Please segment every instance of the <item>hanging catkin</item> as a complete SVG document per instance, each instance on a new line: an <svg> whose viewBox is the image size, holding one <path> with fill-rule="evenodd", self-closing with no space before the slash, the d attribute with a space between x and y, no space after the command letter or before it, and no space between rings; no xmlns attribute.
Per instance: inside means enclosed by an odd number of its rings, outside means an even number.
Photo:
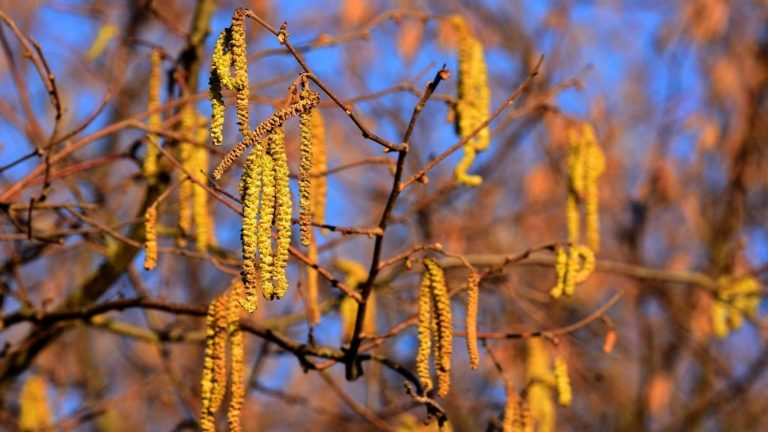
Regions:
<svg viewBox="0 0 768 432"><path fill-rule="evenodd" d="M300 167L298 176L299 184L300 226L301 240L302 246L309 247L312 234L312 225L313 213L311 196L312 194L311 173L313 165L313 144L312 111L308 112L299 115L300 138ZM307 91L302 91L300 98L304 98L308 97Z"/></svg>
<svg viewBox="0 0 768 432"><path fill-rule="evenodd" d="M477 336L478 303L479 301L479 284L480 278L476 271L472 268L467 283L467 300L466 323L466 339L469 361L470 359L470 367L473 371L478 368L479 364L478 341Z"/></svg>
<svg viewBox="0 0 768 432"><path fill-rule="evenodd" d="M158 49L154 49L151 55L151 66L148 87L148 104L147 109L150 113L147 120L149 128L160 128L162 124L162 120L160 112L156 111L160 106L160 93L162 69L162 52ZM146 138L147 142L146 154L143 163L143 175L148 184L152 185L157 182L159 149L157 147L159 144L158 136L154 133L148 133Z"/></svg>
<svg viewBox="0 0 768 432"><path fill-rule="evenodd" d="M230 344L230 401L227 413L229 430L237 432L241 431L241 412L245 397L245 386L244 382L245 376L245 343L239 320L241 308L238 304L239 301L244 295L243 283L239 280L235 279L229 289L227 296L227 331Z"/></svg>
<svg viewBox="0 0 768 432"><path fill-rule="evenodd" d="M313 109L311 119L313 143L312 142L314 164L312 168L311 187L311 192L313 217L316 223L325 224L325 211L327 196L327 183L326 179L327 161L325 130L324 121L320 109Z"/></svg>
<svg viewBox="0 0 768 432"><path fill-rule="evenodd" d="M242 252L242 267L241 275L244 288L244 294L240 302L243 308L250 313L256 310L258 303L258 289L259 285L256 268L256 260L259 242L258 237L258 226L259 194L261 187L261 171L260 160L263 150L260 144L251 150L245 163L240 180L240 192L243 212L241 236Z"/></svg>
<svg viewBox="0 0 768 432"><path fill-rule="evenodd" d="M156 203L148 207L145 214L145 253L144 266L145 270L152 270L156 267L158 251L157 250L157 208Z"/></svg>
<svg viewBox="0 0 768 432"><path fill-rule="evenodd" d="M451 19L458 37L458 59L459 63L458 92L456 111L457 131L462 138L466 138L484 121L489 117L490 109L490 91L487 78L487 68L484 56L482 44L472 35L465 20L460 16L455 16ZM486 150L490 142L490 129L485 127L464 145L464 156L455 169L455 177L459 183L469 186L477 186L482 183L482 176L467 174L477 153Z"/></svg>
<svg viewBox="0 0 768 432"><path fill-rule="evenodd" d="M418 330L419 347L417 354L417 372L426 392L433 387L432 381L429 375L429 355L434 351L434 362L438 385L437 397L446 397L450 388L450 378L453 332L450 300L448 294L443 271L435 259L427 257L423 260L425 268L419 293Z"/></svg>
<svg viewBox="0 0 768 432"><path fill-rule="evenodd" d="M275 190L275 174L274 161L268 151L265 156L260 158L261 164L261 199L258 223L258 245L260 277L262 286L262 292L265 299L273 299L274 287L272 279L275 271L272 242L271 237L271 228L274 217L275 201L276 201ZM268 142L271 138L270 136L264 146L269 146Z"/></svg>
<svg viewBox="0 0 768 432"><path fill-rule="evenodd" d="M277 233L277 238L274 252L273 267L273 276L275 281L272 299L278 299L283 297L289 287L286 272L291 236L292 201L289 180L289 172L285 147L285 137L282 129L277 129L270 135L269 144L269 151L274 161L275 193L276 197L275 208L275 225Z"/></svg>
<svg viewBox="0 0 768 432"><path fill-rule="evenodd" d="M527 402L531 409L531 414L533 421L537 426L536 430L546 432L554 431L555 421L555 407L552 395L552 389L554 385L554 377L550 367L550 362L549 353L543 342L540 338L533 338L528 340L527 346L528 348L526 362L526 375L528 384L527 395Z"/></svg>
<svg viewBox="0 0 768 432"><path fill-rule="evenodd" d="M425 271L423 274L419 292L418 303L418 348L416 361L417 363L417 373L425 393L429 391L433 388L433 384L430 373L430 359L432 347L432 335L431 331L432 309L431 277L429 272Z"/></svg>
<svg viewBox="0 0 768 432"><path fill-rule="evenodd" d="M200 427L202 431L215 431L215 414L223 398L226 382L226 342L227 334L226 315L228 306L226 296L222 295L213 300L208 307L206 319L206 342L201 383L201 404Z"/></svg>

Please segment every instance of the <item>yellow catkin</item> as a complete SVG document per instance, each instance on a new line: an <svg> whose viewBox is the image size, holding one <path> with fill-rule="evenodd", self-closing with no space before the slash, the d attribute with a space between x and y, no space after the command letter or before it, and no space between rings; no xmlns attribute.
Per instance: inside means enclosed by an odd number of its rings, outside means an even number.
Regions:
<svg viewBox="0 0 768 432"><path fill-rule="evenodd" d="M580 268L575 268L571 270L575 272L574 280L575 278L575 283L581 283L585 282L594 270L596 265L596 262L594 253L587 245L574 245L571 249L581 260L581 264Z"/></svg>
<svg viewBox="0 0 768 432"><path fill-rule="evenodd" d="M263 296L267 299L272 299L274 294L273 275L275 271L271 234L271 228L274 215L275 203L276 199L275 192L275 176L274 161L268 152L265 156L259 159L261 167L261 198L258 225L258 244L260 277Z"/></svg>
<svg viewBox="0 0 768 432"><path fill-rule="evenodd" d="M273 263L275 284L272 298L277 299L282 298L288 289L287 266L291 236L292 203L289 179L290 175L287 162L287 156L285 150L285 137L282 129L276 129L270 137L269 142L269 150L274 161L276 202L275 207L275 225L277 233L277 238L275 246Z"/></svg>
<svg viewBox="0 0 768 432"><path fill-rule="evenodd" d="M208 203L208 191L199 184L193 185L192 202L192 209L195 226L195 239L197 250L202 253L206 252L213 235L213 229L212 218ZM207 181L206 174L208 171L208 166L209 158L207 149L203 146L196 146L193 151L193 159L191 164L194 169L190 171L196 179L204 185ZM196 128L197 132L196 139L197 143L204 143L206 139L207 135L205 128L205 119L200 116L196 116Z"/></svg>
<svg viewBox="0 0 768 432"><path fill-rule="evenodd" d="M244 294L240 301L241 306L250 313L254 312L257 308L259 283L256 267L256 257L259 244L257 219L258 215L260 183L261 177L259 159L263 150L257 146L249 154L244 166L240 181L240 190L243 216L241 233L242 255L242 267L241 276L244 287Z"/></svg>
<svg viewBox="0 0 768 432"><path fill-rule="evenodd" d="M586 145L584 156L585 160L584 164L586 173L584 194L585 208L585 235L587 245L595 252L599 251L600 245L599 216L599 202L598 181L605 171L606 167L605 157L597 142L594 131L591 125L585 123L583 132Z"/></svg>
<svg viewBox="0 0 768 432"><path fill-rule="evenodd" d="M47 385L44 377L33 375L26 379L20 393L19 399L20 409L18 425L20 431L53 431L53 419L47 395Z"/></svg>
<svg viewBox="0 0 768 432"><path fill-rule="evenodd" d="M227 413L229 430L237 432L241 430L241 412L245 397L245 355L244 336L239 324L240 312L241 310L238 304L239 300L244 296L244 288L241 280L235 279L230 287L228 294L227 329L230 345L230 401Z"/></svg>
<svg viewBox="0 0 768 432"><path fill-rule="evenodd" d="M432 296L432 306L433 316L437 329L435 354L435 366L438 383L437 397L446 397L450 388L450 377L453 333L452 323L451 304L449 299L443 271L435 259L427 257L423 261L429 275L430 289Z"/></svg>
<svg viewBox="0 0 768 432"><path fill-rule="evenodd" d="M506 382L506 390L507 400L505 406L502 427L502 432L523 432L519 427L519 420L521 416L521 403L520 398L510 380Z"/></svg>
<svg viewBox="0 0 768 432"><path fill-rule="evenodd" d="M470 367L473 371L479 367L479 359L477 333L478 305L479 301L479 284L480 278L476 271L472 269L467 282L467 300L466 323L466 339L469 361L470 359Z"/></svg>
<svg viewBox="0 0 768 432"><path fill-rule="evenodd" d="M216 41L212 58L209 82L209 96L212 106L212 118L210 128L213 144L217 146L223 144L223 130L225 111L222 89L235 90L236 94L237 124L244 138L249 128L249 94L247 64L247 53L245 27L245 9L238 8L233 15L231 26L222 31ZM234 67L235 75L231 76L230 67Z"/></svg>
<svg viewBox="0 0 768 432"><path fill-rule="evenodd" d="M299 117L300 137L300 167L298 175L299 185L299 197L300 213L299 217L301 238L301 242L303 246L308 247L311 241L313 212L311 194L311 173L313 165L313 144L312 113L301 113ZM303 92L301 97L305 97Z"/></svg>
<svg viewBox="0 0 768 432"><path fill-rule="evenodd" d="M152 112L160 107L160 93L162 69L162 52L158 49L154 49L151 55L151 66L148 87L148 104L147 109L150 113L147 120L149 128L159 128L162 124L162 120L160 112ZM157 147L159 144L158 136L153 133L147 133L147 147L145 157L143 163L143 174L148 184L152 185L157 182L159 149Z"/></svg>
<svg viewBox="0 0 768 432"><path fill-rule="evenodd" d="M417 374L425 392L430 391L433 387L433 383L430 374L430 359L432 347L432 338L431 325L432 308L431 277L428 271L424 271L419 292L418 311L418 348L416 361Z"/></svg>
<svg viewBox="0 0 768 432"><path fill-rule="evenodd" d="M718 280L717 297L714 301L711 312L714 332L717 337L724 338L732 331L739 329L743 323L745 315L751 318L756 318L761 296L760 282L752 276L740 277L725 276Z"/></svg>
<svg viewBox="0 0 768 432"><path fill-rule="evenodd" d="M560 357L555 358L554 373L554 377L558 395L558 401L559 405L566 407L570 406L572 399L572 390L568 370L568 366L564 359Z"/></svg>
<svg viewBox="0 0 768 432"><path fill-rule="evenodd" d="M251 146L257 141L282 126L286 119L308 112L314 108L319 104L319 94L311 90L307 90L308 96L285 108L280 109L274 113L267 119L263 121L252 131L245 133L243 139L228 152L213 171L213 176L216 180L220 179L223 174L246 149Z"/></svg>
<svg viewBox="0 0 768 432"><path fill-rule="evenodd" d="M581 226L579 207L579 203L584 202L584 225L586 244L595 252L599 251L600 243L599 220L599 204L598 181L605 171L606 165L605 157L597 141L594 130L590 124L583 124L568 131L569 148L568 161L569 187L566 211L568 234L569 241L573 243L579 243L581 234L580 230Z"/></svg>
<svg viewBox="0 0 768 432"><path fill-rule="evenodd" d="M157 209L156 205L152 205L147 208L145 215L145 253L144 266L145 270L152 270L156 267L158 255L157 244Z"/></svg>
<svg viewBox="0 0 768 432"><path fill-rule="evenodd" d="M566 273L568 269L568 255L565 250L565 248L560 245L555 246L555 255L556 285L550 292L551 297L556 299L560 297L564 294Z"/></svg>
<svg viewBox="0 0 768 432"><path fill-rule="evenodd" d="M567 269L565 275L563 291L563 294L568 297L573 296L576 284L576 277L579 266L581 260L577 250L573 247L571 247L568 253Z"/></svg>
<svg viewBox="0 0 768 432"><path fill-rule="evenodd" d="M461 137L467 137L484 121L489 117L491 99L487 76L487 68L483 51L483 47L479 40L473 37L463 17L455 16L450 18L456 30L458 38L458 60L459 64L458 97L456 112L457 129ZM457 181L462 184L470 186L476 186L482 183L482 177L468 174L477 152L486 150L490 142L490 128L485 127L464 145L464 158L456 165L455 174Z"/></svg>
<svg viewBox="0 0 768 432"><path fill-rule="evenodd" d="M208 307L206 318L206 342L201 383L201 404L200 427L201 431L215 431L215 414L223 398L226 381L226 359L225 354L227 333L226 314L228 304L225 296L220 296L213 300Z"/></svg>
<svg viewBox="0 0 768 432"><path fill-rule="evenodd" d="M212 142L215 146L219 146L223 144L223 129L225 117L225 105L222 92L222 73L219 69L219 65L231 62L231 54L227 57L224 48L227 32L225 29L219 36L214 46L209 77L209 99L211 103L212 113L211 121L209 125Z"/></svg>
<svg viewBox="0 0 768 432"><path fill-rule="evenodd" d="M325 173L327 170L327 160L325 136L325 127L323 118L319 109L313 109L311 118L312 130L312 146L314 163L312 169L311 189L313 217L316 223L325 224L325 211L327 196L327 182Z"/></svg>
<svg viewBox="0 0 768 432"><path fill-rule="evenodd" d="M554 377L550 369L550 363L549 354L543 342L540 338L533 338L528 341L528 348L526 362L526 372L528 385L527 394L527 402L531 409L531 415L533 422L537 425L536 430L546 432L554 431L555 421L555 407L552 395L552 388L554 385Z"/></svg>
<svg viewBox="0 0 768 432"><path fill-rule="evenodd" d="M320 321L320 312L318 303L319 289L319 279L317 270L311 266L306 266L306 310L307 320L310 325L317 325ZM318 257L317 245L313 239L309 245L307 252L307 258L313 262L317 262Z"/></svg>

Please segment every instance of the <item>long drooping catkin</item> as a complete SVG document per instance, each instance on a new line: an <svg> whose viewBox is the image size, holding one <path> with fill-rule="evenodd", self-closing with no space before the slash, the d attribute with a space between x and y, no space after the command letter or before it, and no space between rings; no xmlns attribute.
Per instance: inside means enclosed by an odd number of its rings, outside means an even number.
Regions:
<svg viewBox="0 0 768 432"><path fill-rule="evenodd" d="M460 16L453 16L451 20L456 30L458 37L458 59L459 63L458 96L456 111L457 130L462 138L468 137L489 115L491 98L487 77L487 68L484 56L482 44L472 35L465 20ZM467 174L477 153L486 150L490 142L490 129L485 127L465 144L463 158L457 165L455 169L455 177L459 183L469 186L476 186L482 183L482 176Z"/></svg>
<svg viewBox="0 0 768 432"><path fill-rule="evenodd" d="M243 212L241 236L242 252L242 267L241 275L244 288L244 295L240 303L250 314L256 310L258 302L258 277L256 269L256 258L259 245L258 231L259 194L261 187L261 169L260 160L263 149L258 144L249 154L246 160L240 180L240 192Z"/></svg>
<svg viewBox="0 0 768 432"><path fill-rule="evenodd" d="M540 338L533 338L528 340L528 348L526 362L526 373L528 385L527 394L527 402L531 409L531 415L538 431L545 431L550 432L554 430L555 422L555 407L552 394L552 388L554 385L554 377L550 368L550 363L549 352Z"/></svg>
<svg viewBox="0 0 768 432"><path fill-rule="evenodd" d="M263 296L267 299L272 299L274 294L274 286L272 281L275 270L271 234L271 229L274 213L276 197L275 186L275 174L274 161L268 151L265 156L260 158L261 164L261 201L259 213L258 227L259 269Z"/></svg>
<svg viewBox="0 0 768 432"><path fill-rule="evenodd" d="M433 384L429 372L429 361L430 355L434 350L434 362L438 383L437 396L446 397L450 388L450 378L453 332L450 300L448 294L443 271L435 259L427 257L424 260L425 271L423 275L419 295L418 326L418 334L419 346L417 354L417 372L425 391L431 390Z"/></svg>
<svg viewBox="0 0 768 432"><path fill-rule="evenodd" d="M215 431L215 414L223 398L226 382L226 346L227 330L226 317L228 304L226 297L222 295L213 300L208 308L206 319L206 342L201 383L201 404L200 427L202 431Z"/></svg>
<svg viewBox="0 0 768 432"><path fill-rule="evenodd" d="M298 177L299 182L300 228L302 245L308 247L311 241L313 212L311 194L311 172L313 164L313 145L312 112L307 113L303 113L299 115L300 138L300 167ZM305 97L306 92L302 92L302 97Z"/></svg>
<svg viewBox="0 0 768 432"><path fill-rule="evenodd" d="M212 106L212 118L210 128L213 144L217 146L223 144L223 130L225 110L222 89L226 89L236 91L237 122L241 133L244 137L249 129L249 95L247 61L247 53L245 27L245 10L239 9L233 14L231 26L221 32L215 44L211 64L209 83L209 96ZM234 67L235 75L231 76L230 67Z"/></svg>
<svg viewBox="0 0 768 432"><path fill-rule="evenodd" d="M473 370L478 368L479 364L478 342L477 335L478 304L479 300L479 285L480 277L473 268L470 273L467 283L467 300L466 323L466 339L468 354L470 361L470 368Z"/></svg>
<svg viewBox="0 0 768 432"><path fill-rule="evenodd" d="M319 281L317 270L311 266L306 266L306 310L307 322L311 325L317 325L320 321L320 312L318 302ZM317 262L318 257L317 246L314 240L312 240L307 250L307 258L313 262Z"/></svg>
<svg viewBox="0 0 768 432"><path fill-rule="evenodd" d="M269 150L274 162L275 192L276 196L275 209L275 223L277 238L275 246L273 263L274 267L273 276L275 280L274 290L272 298L277 299L282 298L288 289L288 282L286 273L291 236L292 201L289 180L290 176L285 149L285 137L282 129L276 129L269 137Z"/></svg>
<svg viewBox="0 0 768 432"><path fill-rule="evenodd" d="M150 76L148 86L148 102L147 109L150 113L147 120L149 128L160 128L162 121L160 112L156 111L160 105L160 93L162 69L162 52L158 49L154 49L151 55L151 65ZM147 133L147 145L145 157L143 163L143 175L149 185L157 183L159 149L157 149L159 142L157 135L153 133Z"/></svg>
<svg viewBox="0 0 768 432"><path fill-rule="evenodd" d="M245 373L245 345L244 336L239 323L240 311L239 300L243 298L244 294L244 286L240 280L234 279L230 287L227 296L228 300L227 319L227 329L230 345L230 401L227 413L229 430L237 432L241 430L241 411L245 397L245 387L244 383Z"/></svg>
<svg viewBox="0 0 768 432"><path fill-rule="evenodd" d="M320 109L313 109L311 118L313 143L312 142L314 164L312 168L311 189L311 193L313 217L316 223L325 224L325 217L327 194L327 183L326 179L327 163L327 155L325 137L325 127L323 118Z"/></svg>
<svg viewBox="0 0 768 432"><path fill-rule="evenodd" d="M157 209L156 205L150 205L147 209L145 215L145 253L144 266L145 270L153 270L157 263L157 213Z"/></svg>
<svg viewBox="0 0 768 432"><path fill-rule="evenodd" d="M429 272L425 271L422 277L419 293L418 302L418 348L416 361L417 365L417 373L420 381L425 392L430 391L433 387L433 383L430 374L430 359L432 347L432 335L431 331L432 309L432 305L431 278Z"/></svg>
<svg viewBox="0 0 768 432"><path fill-rule="evenodd" d="M605 157L596 139L594 130L590 124L584 124L570 129L568 134L569 144L568 164L569 178L569 185L567 205L567 216L568 238L571 243L580 243L581 234L580 230L581 226L579 211L579 203L584 202L584 220L586 243L595 253L600 249L598 179L602 176L605 170Z"/></svg>

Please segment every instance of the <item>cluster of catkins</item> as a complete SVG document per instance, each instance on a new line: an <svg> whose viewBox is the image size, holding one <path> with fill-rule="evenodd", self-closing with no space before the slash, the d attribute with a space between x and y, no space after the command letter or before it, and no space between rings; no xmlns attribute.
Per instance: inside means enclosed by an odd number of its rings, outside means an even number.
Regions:
<svg viewBox="0 0 768 432"><path fill-rule="evenodd" d="M181 234L176 242L183 248L186 244L186 236L190 234L194 236L196 247L199 252L205 252L213 239L213 226L212 215L208 208L208 193L199 183L205 183L208 166L208 152L205 146L201 145L207 138L206 118L195 111L191 103L182 107L179 129L189 134L193 142L185 141L178 142L178 156L181 164L190 177L182 179L179 192L179 212L178 217ZM156 48L152 53L150 77L148 87L148 125L152 130L162 127L162 119L159 111L162 68L162 53ZM157 235L158 201L155 201L148 206L145 213L145 252L144 269L149 270L155 269L158 254ZM156 133L150 131L147 135L147 148L143 164L143 175L148 184L153 185L157 183L160 172L159 163L159 140Z"/></svg>
<svg viewBox="0 0 768 432"><path fill-rule="evenodd" d="M566 206L566 214L569 249L559 245L555 247L556 259L555 265L557 277L556 286L549 292L553 298L573 295L576 284L584 282L595 268L595 255L600 245L598 180L605 171L605 157L597 142L593 128L588 124L583 124L571 129L568 134L569 145L568 162L568 192ZM583 207L586 244L581 244L581 230L582 222L581 205Z"/></svg>
<svg viewBox="0 0 768 432"><path fill-rule="evenodd" d="M450 21L454 25L458 38L458 95L455 114L456 130L462 138L468 137L483 122L489 117L491 99L487 76L487 70L482 43L473 36L464 18L460 16L453 16ZM489 127L484 127L473 137L467 141L463 148L464 153L462 158L455 168L455 178L459 183L469 186L479 186L482 182L482 176L467 173L477 153L486 150L490 143L490 131Z"/></svg>
<svg viewBox="0 0 768 432"><path fill-rule="evenodd" d="M299 190L301 241L304 246L311 245L313 215L312 204L313 189L324 191L325 185L313 180L315 172L313 148L318 139L311 129L322 122L314 113L319 101L319 94L311 89L305 79L293 87L287 106L278 110L251 131L249 124L249 100L245 25L246 9L238 8L233 15L232 25L220 34L213 53L209 86L209 94L212 104L211 137L214 145L222 145L225 105L221 89L236 91L237 122L242 138L223 158L213 172L213 177L218 180L246 149L251 149L243 168L239 185L243 209L243 220L241 236L243 261L242 278L245 290L239 303L249 312L256 311L259 285L264 297L271 300L283 297L288 287L286 272L291 236L292 203L283 124L289 117L300 116L300 153ZM271 240L273 225L276 232L276 241Z"/></svg>
<svg viewBox="0 0 768 432"><path fill-rule="evenodd" d="M241 309L238 303L243 295L243 283L238 279L234 279L229 289L211 302L208 308L206 320L206 343L201 384L201 406L200 427L202 431L215 431L215 415L224 399L228 381L230 395L227 416L229 431L241 431L240 417L245 395L244 377L245 365L245 354L244 339L239 320ZM227 365L227 352L229 352L229 372Z"/></svg>

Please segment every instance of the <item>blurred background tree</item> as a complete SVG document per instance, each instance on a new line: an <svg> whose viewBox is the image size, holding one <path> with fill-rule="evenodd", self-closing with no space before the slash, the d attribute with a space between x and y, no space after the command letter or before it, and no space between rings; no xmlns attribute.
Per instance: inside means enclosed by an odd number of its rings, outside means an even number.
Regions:
<svg viewBox="0 0 768 432"><path fill-rule="evenodd" d="M306 262L292 257L289 263L290 290L284 300L261 303L257 312L240 320L246 334L246 399L242 416L243 430L416 430L429 413L446 415L453 430L502 429L508 399L533 393L530 365L536 339L568 364L573 394L572 406L556 408L556 430L756 430L768 419L768 323L758 315L724 333L712 319L730 299L726 289L738 278L758 281L753 301L765 295L768 276L768 3L761 0L590 1L344 0L326 2L183 0L153 1L0 1L0 207L4 216L0 225L0 427L9 430L181 430L197 428L207 306L240 272L240 226L237 175L230 173L208 189L215 241L199 253L193 246L194 235L179 227L178 182L185 176L173 160L189 131L180 126L182 105L191 104L208 117L208 65L215 40L237 7L248 7L276 29L285 20L292 44L316 74L373 134L398 145L427 84L444 63L451 74L426 101L400 165L409 186L397 195L398 151L385 153L322 91L328 162L327 231L317 230L317 263L332 277L345 280L343 260L357 261L367 273L372 261L387 264L368 283L376 293L375 337L365 330L357 359L349 359L340 312L342 292L320 278L320 324L309 327L305 318ZM602 243L595 272L570 298L552 300L554 245L566 241L568 131L579 123L593 124L608 167L599 184ZM460 150L428 170L428 183L411 176L459 141L452 124L456 106L458 34L448 17L460 14L486 53L492 110L519 95L490 125L492 142L470 170L484 177L479 187L460 186L453 177ZM403 266L428 254L440 260L453 301L455 333L451 393L435 400L408 396L402 383L416 372L416 313L421 266ZM274 35L252 21L248 23L251 126L284 105L288 87L303 69ZM480 368L470 371L463 340L467 273L462 260L480 271ZM162 125L147 128L150 58L155 47L163 56ZM159 196L160 252L156 271L143 270L144 213ZM150 131L158 135L164 149L158 182L149 182L140 174ZM297 122L289 120L286 146L293 175L298 172ZM227 112L224 149L237 143L232 111ZM207 145L214 166L225 152ZM359 359L364 375L355 376Z"/></svg>

